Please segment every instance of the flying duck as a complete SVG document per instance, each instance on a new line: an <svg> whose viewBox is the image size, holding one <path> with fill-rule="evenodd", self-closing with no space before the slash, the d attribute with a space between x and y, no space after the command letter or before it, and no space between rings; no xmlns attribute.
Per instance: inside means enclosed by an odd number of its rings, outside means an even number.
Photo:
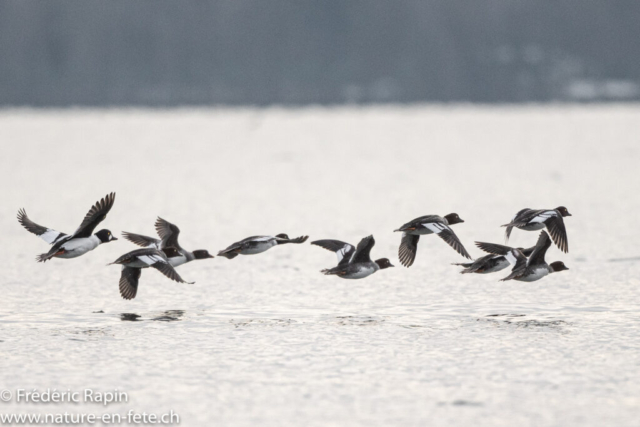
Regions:
<svg viewBox="0 0 640 427"><path fill-rule="evenodd" d="M375 243L373 236L369 236L362 239L356 249L353 245L337 240L319 240L310 243L316 245L336 253L338 260L338 265L333 268L320 271L326 275L334 275L346 279L359 279L364 278L382 269L394 267L386 257L372 262L370 256L370 252Z"/></svg>
<svg viewBox="0 0 640 427"><path fill-rule="evenodd" d="M455 263L451 265L455 265L465 267L460 273L464 274L471 273L485 274L500 271L508 267L510 264L504 255L496 255L491 252L484 249L485 245L488 247L503 248L504 253L505 253L514 248L495 244L480 242L476 242L476 245L490 254L479 258L470 263ZM527 249L517 248L526 256L530 256L536 246Z"/></svg>
<svg viewBox="0 0 640 427"><path fill-rule="evenodd" d="M472 259L450 226L451 225L465 222L456 213L452 213L445 216L444 218L437 215L428 215L417 218L405 224L394 232L402 231L403 235L398 255L401 263L406 267L410 267L413 263L415 259L417 250L417 245L421 235L430 234L436 234L446 242L461 255L469 259Z"/></svg>
<svg viewBox="0 0 640 427"><path fill-rule="evenodd" d="M178 241L180 230L176 225L158 217L155 223L155 227L160 240L150 237L123 231L121 236L139 246L157 249L164 252L171 266L176 267L194 260L214 258L207 250L202 249L191 252L182 248Z"/></svg>
<svg viewBox="0 0 640 427"><path fill-rule="evenodd" d="M19 209L17 217L19 222L25 229L43 239L44 241L53 246L49 252L36 257L38 262L45 262L54 257L66 259L78 257L94 249L101 244L117 240L108 229L104 229L92 234L97 225L104 220L111 209L115 199L115 193L111 193L106 196L94 204L85 216L81 224L73 234L69 235L37 224L29 219L24 209Z"/></svg>
<svg viewBox="0 0 640 427"><path fill-rule="evenodd" d="M514 227L527 231L533 231L540 230L546 227L558 248L568 254L568 242L566 230L563 219L563 217L572 216L564 205L554 209L544 209L534 210L526 208L519 211L508 224L501 225L506 228L505 235L505 242L508 242L511 232Z"/></svg>
<svg viewBox="0 0 640 427"><path fill-rule="evenodd" d="M304 242L308 239L308 236L301 236L290 240L287 234L279 234L274 237L270 236L253 236L234 243L225 249L218 252L218 255L229 259L233 259L238 255L251 255L264 252L275 246L289 243L300 244Z"/></svg>
<svg viewBox="0 0 640 427"><path fill-rule="evenodd" d="M529 282L536 281L546 276L551 273L567 270L569 269L560 260L547 265L545 258L545 254L551 244L551 240L548 234L544 231L542 231L532 253L527 259L519 249L509 248L506 252L503 245L487 244L483 244L483 249L499 255L504 255L505 257L513 267L511 274L500 280L515 280Z"/></svg>
<svg viewBox="0 0 640 427"><path fill-rule="evenodd" d="M107 265L118 264L122 265L122 270L119 282L119 288L122 298L128 300L135 298L138 288L138 282L141 275L141 269L150 267L158 270L168 278L179 283L185 283L192 284L195 282L187 282L183 280L170 263L166 254L168 251L171 255L176 256L173 252L177 252L176 248L168 248L163 251L153 248L144 248L135 250L121 256L113 262Z"/></svg>

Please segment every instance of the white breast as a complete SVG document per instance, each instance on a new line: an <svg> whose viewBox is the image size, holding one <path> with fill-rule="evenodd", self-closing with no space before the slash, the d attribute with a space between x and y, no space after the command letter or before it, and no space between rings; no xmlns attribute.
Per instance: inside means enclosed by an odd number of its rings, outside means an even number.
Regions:
<svg viewBox="0 0 640 427"><path fill-rule="evenodd" d="M169 264L174 267L177 267L186 263L187 261L187 257L183 255L180 255L180 256L168 258Z"/></svg>

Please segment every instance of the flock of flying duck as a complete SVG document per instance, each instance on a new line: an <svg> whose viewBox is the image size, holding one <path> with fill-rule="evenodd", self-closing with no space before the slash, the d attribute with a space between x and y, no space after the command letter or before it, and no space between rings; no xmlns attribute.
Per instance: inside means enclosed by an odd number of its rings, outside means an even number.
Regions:
<svg viewBox="0 0 640 427"><path fill-rule="evenodd" d="M542 231L535 246L528 248L514 248L494 243L476 242L477 247L489 254L471 262L454 264L465 268L460 273L493 273L512 266L511 274L501 280L537 281L550 273L569 270L561 261L546 264L545 255L552 241L564 252L568 254L568 242L563 217L572 216L564 206L553 209L522 209L506 225L505 242L509 238L513 228L529 231L547 229L549 233ZM175 225L159 217L154 225L160 239L127 232L122 233L122 237L143 248L126 253L108 265L117 264L122 267L119 285L120 295L127 300L135 298L142 269L151 267L159 271L171 280L181 283L186 283L174 268L194 260L214 258L207 250L189 251L181 247L178 241L180 229ZM110 193L93 205L76 231L68 235L37 224L29 219L24 208L18 211L18 220L23 227L53 246L47 253L37 256L37 261L44 262L53 258L77 258L105 243L117 240L109 230L105 229L92 233L105 218L115 202L115 193ZM362 239L356 246L337 240L319 240L310 243L333 252L337 255L338 265L321 271L327 275L334 275L347 279L362 279L376 272L393 266L387 257L372 261L369 254L375 243L373 235ZM415 261L420 235L436 234L465 258L472 259L450 226L464 222L457 214L453 213L442 217L435 215L422 216L405 224L395 231L403 233L398 253L400 263L409 268ZM291 239L284 233L273 236L253 236L239 241L220 251L217 256L232 259L239 255L252 255L264 252L277 245L305 243L309 236L303 236Z"/></svg>

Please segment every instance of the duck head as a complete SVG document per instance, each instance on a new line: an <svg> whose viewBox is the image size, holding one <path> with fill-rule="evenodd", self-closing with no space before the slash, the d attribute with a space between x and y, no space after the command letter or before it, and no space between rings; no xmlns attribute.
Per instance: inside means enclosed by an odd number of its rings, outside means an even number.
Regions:
<svg viewBox="0 0 640 427"><path fill-rule="evenodd" d="M444 217L447 221L449 225L451 225L464 222L465 221L461 219L457 213L450 213Z"/></svg>
<svg viewBox="0 0 640 427"><path fill-rule="evenodd" d="M375 261L375 262L379 267L381 269L385 269L387 268L394 267L387 258L383 258Z"/></svg>

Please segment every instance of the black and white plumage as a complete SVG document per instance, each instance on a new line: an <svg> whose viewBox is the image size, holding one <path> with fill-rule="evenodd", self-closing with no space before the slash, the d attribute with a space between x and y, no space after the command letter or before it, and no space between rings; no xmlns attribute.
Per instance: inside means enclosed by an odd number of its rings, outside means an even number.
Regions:
<svg viewBox="0 0 640 427"><path fill-rule="evenodd" d="M29 219L24 209L20 209L17 216L18 220L22 226L30 232L36 235L52 246L51 250L47 253L39 255L36 259L40 262L45 262L53 257L64 258L76 258L94 249L101 244L117 240L109 230L104 229L94 234L93 233L98 224L104 220L111 209L115 200L115 193L111 193L106 196L94 204L85 216L81 224L73 234L69 235L44 226L39 225Z"/></svg>
<svg viewBox="0 0 640 427"><path fill-rule="evenodd" d="M456 214L452 213L443 217L436 215L428 215L419 217L405 224L395 231L402 231L403 235L398 253L400 262L406 267L410 267L413 263L415 259L417 251L417 245L421 235L432 234L436 234L451 246L455 250L464 257L471 259L471 257L449 225L465 222Z"/></svg>
<svg viewBox="0 0 640 427"><path fill-rule="evenodd" d="M559 261L550 264L546 264L545 257L546 252L551 245L551 240L548 234L543 230L528 260L521 250L500 245L492 244L483 244L478 246L497 255L504 255L505 257L513 267L510 275L502 279L502 281L511 280L515 280L529 282L536 281L551 273L568 270L564 263Z"/></svg>
<svg viewBox="0 0 640 427"><path fill-rule="evenodd" d="M122 236L126 239L141 247L154 248L163 251L167 257L170 264L174 267L176 267L194 260L214 258L207 250L194 250L193 252L183 249L178 242L178 237L180 233L180 229L175 224L158 217L155 224L156 231L159 235L160 239L127 232L123 232Z"/></svg>
<svg viewBox="0 0 640 427"><path fill-rule="evenodd" d="M347 279L359 279L364 278L372 274L381 269L394 267L386 257L372 262L370 256L370 252L375 243L373 236L369 236L362 239L356 249L353 245L337 240L319 240L310 243L318 246L336 253L338 260L338 264L335 268L321 270L324 275L336 275L339 277Z"/></svg>
<svg viewBox="0 0 640 427"><path fill-rule="evenodd" d="M218 252L218 255L229 259L233 259L238 255L252 255L264 252L277 245L288 244L288 243L299 244L304 243L308 238L308 236L302 236L292 239L289 238L287 234L279 234L274 237L272 236L253 236L234 243L225 249Z"/></svg>
<svg viewBox="0 0 640 427"><path fill-rule="evenodd" d="M510 266L509 262L504 255L497 255L490 251L486 251L491 253L479 258L470 263L455 263L451 265L455 265L465 267L460 273L465 274L471 273L486 274L500 271ZM505 255L512 248L505 246L481 242L476 242L476 245L482 249L486 245L489 247L500 247L504 248ZM533 251L535 247L525 249L517 247L525 256L529 256Z"/></svg>
<svg viewBox="0 0 640 427"><path fill-rule="evenodd" d="M141 269L150 267L159 271L168 278L179 283L185 283L192 284L195 282L188 282L184 281L172 266L164 252L154 248L144 248L135 250L123 255L108 265L115 264L122 265L122 270L119 282L119 288L122 298L129 300L135 298L138 288L138 284L141 273ZM175 250L168 249L169 253Z"/></svg>
<svg viewBox="0 0 640 427"><path fill-rule="evenodd" d="M568 254L568 242L566 230L563 219L563 217L571 216L566 207L562 206L555 209L543 209L535 210L526 208L519 211L508 224L501 225L506 228L505 233L505 242L508 242L511 232L514 227L527 231L533 231L540 230L546 227L554 242L559 249Z"/></svg>

